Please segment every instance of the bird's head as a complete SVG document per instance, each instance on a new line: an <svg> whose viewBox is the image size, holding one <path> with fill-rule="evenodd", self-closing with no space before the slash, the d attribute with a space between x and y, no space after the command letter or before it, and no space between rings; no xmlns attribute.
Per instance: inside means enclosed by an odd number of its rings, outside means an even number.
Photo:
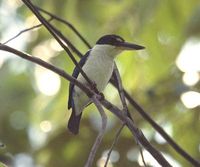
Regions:
<svg viewBox="0 0 200 167"><path fill-rule="evenodd" d="M96 42L95 49L99 49L103 51L111 56L116 56L123 51L128 50L140 50L145 48L145 47L131 43L127 42L121 37L117 35L113 35L113 34L111 35L105 35L103 36Z"/></svg>

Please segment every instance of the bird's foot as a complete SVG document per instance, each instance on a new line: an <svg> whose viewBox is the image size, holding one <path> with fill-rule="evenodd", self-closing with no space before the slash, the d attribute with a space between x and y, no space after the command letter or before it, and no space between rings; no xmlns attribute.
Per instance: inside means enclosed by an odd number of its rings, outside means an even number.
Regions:
<svg viewBox="0 0 200 167"><path fill-rule="evenodd" d="M97 84L94 82L92 82L90 86L93 91L97 93L98 92L99 92L97 88Z"/></svg>
<svg viewBox="0 0 200 167"><path fill-rule="evenodd" d="M99 100L101 100L105 99L104 95L101 91L100 93L98 89L97 90L97 86L95 82L92 82L91 87L91 88L97 95Z"/></svg>
<svg viewBox="0 0 200 167"><path fill-rule="evenodd" d="M105 99L104 94L101 92L100 92L95 95L98 100L100 101Z"/></svg>
<svg viewBox="0 0 200 167"><path fill-rule="evenodd" d="M98 100L104 100L105 98L103 93L102 92L98 92L96 95L96 96Z"/></svg>

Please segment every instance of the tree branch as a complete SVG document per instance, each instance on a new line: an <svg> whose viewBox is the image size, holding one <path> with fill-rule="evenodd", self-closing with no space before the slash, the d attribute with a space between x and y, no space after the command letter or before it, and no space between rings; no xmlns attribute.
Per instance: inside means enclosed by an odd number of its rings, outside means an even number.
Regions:
<svg viewBox="0 0 200 167"><path fill-rule="evenodd" d="M124 93L121 79L118 68L117 67L116 63L115 62L114 67L113 76L115 80L117 87L120 98L122 103L123 109L126 115L130 116L131 119L131 116L128 110L127 104L126 103L126 99Z"/></svg>
<svg viewBox="0 0 200 167"><path fill-rule="evenodd" d="M99 133L91 150L86 164L85 167L91 167L95 157L97 151L100 145L104 135L106 128L107 122L107 118L105 113L103 109L101 104L97 98L97 97L95 94L92 98L92 100L99 112L101 116L102 120L102 127L100 131L99 132Z"/></svg>

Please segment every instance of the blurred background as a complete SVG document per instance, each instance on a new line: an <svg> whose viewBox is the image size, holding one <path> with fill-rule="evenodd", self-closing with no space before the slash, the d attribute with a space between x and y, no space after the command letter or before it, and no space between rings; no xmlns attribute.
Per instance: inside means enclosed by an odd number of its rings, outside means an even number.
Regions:
<svg viewBox="0 0 200 167"><path fill-rule="evenodd" d="M72 23L92 46L100 36L107 34L118 34L128 41L143 45L147 48L143 51L122 53L116 60L124 86L132 96L148 113L175 141L196 159L200 159L200 94L199 90L200 64L200 0L181 1L159 0L83 0L53 0L43 1L35 0L34 3L43 8ZM75 137L65 128L71 111L67 111L68 89L69 82L55 74L39 66L7 53L0 50L0 162L15 167L79 167L84 166L93 143L101 126L101 119L98 112L92 104L85 110L81 125L80 133ZM44 27L25 33L7 44L8 45L31 54L57 66L71 74L74 67L72 62ZM20 0L0 0L0 43L6 41L24 29L36 25L38 21ZM125 127L111 156L109 167L119 167L142 166L142 162L138 147L129 131ZM138 126L153 145L160 150L174 167L187 167L192 166L173 150L166 142L133 108L129 105L133 118ZM94 166L102 167L117 130L121 124L112 114L107 111L109 117L107 131L96 157ZM89 50L70 29L57 21L51 22L83 53ZM105 97L117 106L121 107L117 91L109 84L105 91ZM144 157L147 164L155 167L159 166L145 150Z"/></svg>

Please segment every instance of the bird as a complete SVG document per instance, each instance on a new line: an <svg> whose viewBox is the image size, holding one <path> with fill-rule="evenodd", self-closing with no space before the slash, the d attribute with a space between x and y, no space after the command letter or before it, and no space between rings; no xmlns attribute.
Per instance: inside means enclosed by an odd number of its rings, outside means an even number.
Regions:
<svg viewBox="0 0 200 167"><path fill-rule="evenodd" d="M96 44L88 51L86 53L80 60L78 64L82 69L87 76L95 85L97 90L101 92L105 89L112 75L114 68L114 61L117 55L126 50L140 50L146 47L135 44L127 42L121 37L118 35L113 34L109 34L103 36L97 40ZM91 102L91 100L81 89L70 82L69 87L68 109L72 108L72 112L68 122L68 127L69 131L75 135L79 133L80 120L82 116L82 112L86 106L88 106ZM82 83L87 86L89 84L85 78L81 74L78 67L75 67L73 71L72 76Z"/></svg>

